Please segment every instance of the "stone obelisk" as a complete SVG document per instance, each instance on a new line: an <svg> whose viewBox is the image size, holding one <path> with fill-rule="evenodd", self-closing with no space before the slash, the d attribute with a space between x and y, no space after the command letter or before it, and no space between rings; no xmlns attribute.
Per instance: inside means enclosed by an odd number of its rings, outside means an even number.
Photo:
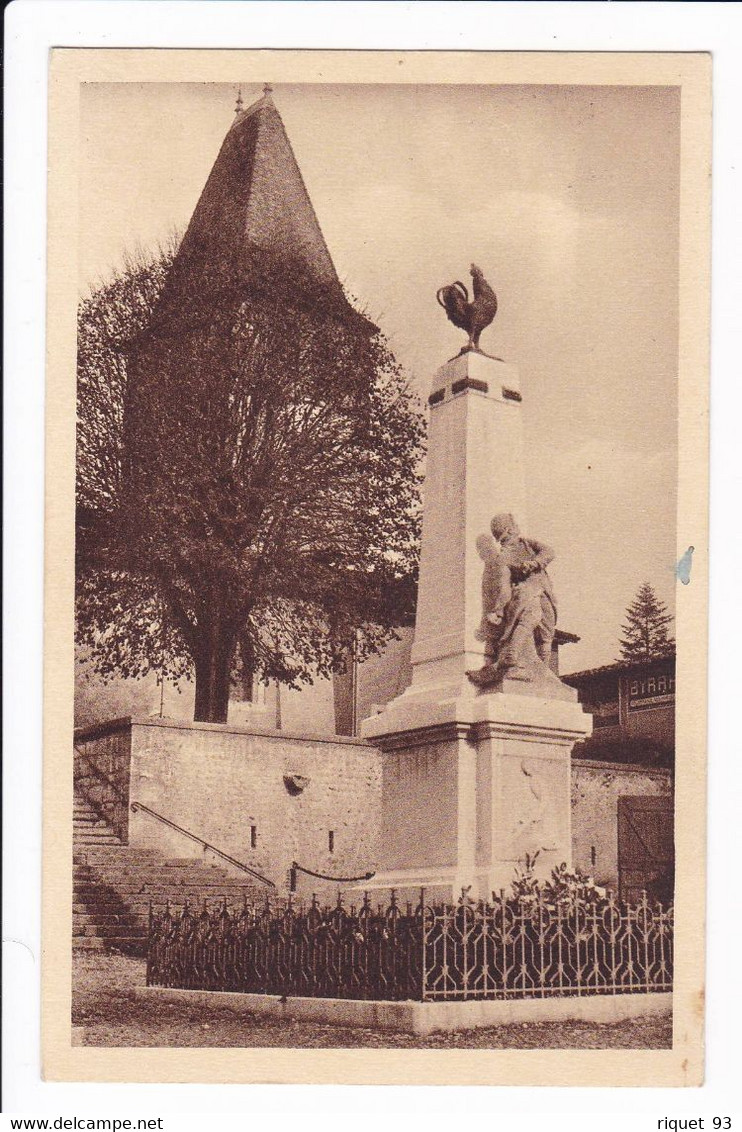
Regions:
<svg viewBox="0 0 742 1132"><path fill-rule="evenodd" d="M429 399L430 415L418 600L412 659L412 685L381 712L364 721L361 734L383 749L381 862L372 887L395 890L411 900L424 885L431 899L456 899L464 887L470 895L483 898L510 884L517 866L535 857L537 875L571 859L570 796L570 755L573 744L590 733L592 720L575 701L576 693L546 671L536 680L502 679L494 689L477 687L468 674L489 662L486 626L488 563L499 553L489 527L495 513L510 512L525 525L525 465L523 441L523 402L516 368L470 347L436 372Z"/></svg>
<svg viewBox="0 0 742 1132"><path fill-rule="evenodd" d="M500 361L471 351L454 358L436 373L430 398L429 439L425 485L419 592L413 652L413 690L437 687L440 693L467 694L470 685L464 673L483 664L484 643L481 631L483 564L490 546L489 527L493 514L507 509L525 520L525 491L521 393L516 369Z"/></svg>

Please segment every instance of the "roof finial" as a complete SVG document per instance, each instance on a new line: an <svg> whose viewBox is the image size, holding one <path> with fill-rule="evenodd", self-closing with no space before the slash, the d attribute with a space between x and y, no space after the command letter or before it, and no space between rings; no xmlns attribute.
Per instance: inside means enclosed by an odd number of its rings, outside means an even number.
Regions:
<svg viewBox="0 0 742 1132"><path fill-rule="evenodd" d="M270 95L274 89L270 83L266 82L263 87L263 92L264 96Z"/></svg>
<svg viewBox="0 0 742 1132"><path fill-rule="evenodd" d="M235 108L235 115L239 115L243 109L243 101L241 91L241 87L242 86L238 87L238 91Z"/></svg>

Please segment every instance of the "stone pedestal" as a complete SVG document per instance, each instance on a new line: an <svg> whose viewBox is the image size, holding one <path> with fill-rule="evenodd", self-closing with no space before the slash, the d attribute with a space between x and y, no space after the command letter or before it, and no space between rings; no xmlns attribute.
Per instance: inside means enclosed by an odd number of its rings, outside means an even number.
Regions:
<svg viewBox="0 0 742 1132"><path fill-rule="evenodd" d="M465 887L474 898L488 898L493 890L509 887L518 865L536 856L535 875L547 877L554 866L571 861L570 756L573 743L591 733L591 720L576 701L576 693L547 672L538 684L507 679L496 693L480 693L465 674L484 665L483 594L488 556L495 552L489 522L497 512L512 512L526 534L522 406L517 371L499 360L468 351L439 369L432 385L419 586L411 686L380 713L364 721L361 734L382 749L382 824L379 871L368 887L381 895L394 887L403 900L415 900L423 884L430 900L456 900Z"/></svg>
<svg viewBox="0 0 742 1132"><path fill-rule="evenodd" d="M415 900L422 884L431 899L456 900L466 887L471 897L488 898L493 891L509 887L518 866L536 856L535 875L546 878L557 864L571 861L570 755L573 744L591 732L591 722L578 703L507 693L498 693L448 701L404 703L364 722L363 734L382 749L382 822L379 869L369 887L384 890L394 887L403 899Z"/></svg>

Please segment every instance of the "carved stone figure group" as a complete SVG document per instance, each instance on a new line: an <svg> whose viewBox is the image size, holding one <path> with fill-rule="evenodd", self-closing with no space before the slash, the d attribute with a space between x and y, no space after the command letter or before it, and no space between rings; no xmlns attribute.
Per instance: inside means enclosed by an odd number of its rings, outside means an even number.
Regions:
<svg viewBox="0 0 742 1132"><path fill-rule="evenodd" d="M483 589L484 607L482 629L486 642L487 662L481 670L467 673L471 680L482 687L491 687L507 679L541 683L558 681L549 665L557 618L556 600L547 567L554 558L554 551L545 543L522 537L513 515L501 512L492 519L491 530L496 545L486 561Z"/></svg>

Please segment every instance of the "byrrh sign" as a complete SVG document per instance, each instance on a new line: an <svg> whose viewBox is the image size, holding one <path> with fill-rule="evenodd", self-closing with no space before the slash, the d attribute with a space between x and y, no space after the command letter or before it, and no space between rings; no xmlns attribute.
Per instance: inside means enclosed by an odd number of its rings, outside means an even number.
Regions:
<svg viewBox="0 0 742 1132"><path fill-rule="evenodd" d="M639 674L622 677L622 691L629 712L642 711L669 706L674 703L675 691L674 661L670 661Z"/></svg>

